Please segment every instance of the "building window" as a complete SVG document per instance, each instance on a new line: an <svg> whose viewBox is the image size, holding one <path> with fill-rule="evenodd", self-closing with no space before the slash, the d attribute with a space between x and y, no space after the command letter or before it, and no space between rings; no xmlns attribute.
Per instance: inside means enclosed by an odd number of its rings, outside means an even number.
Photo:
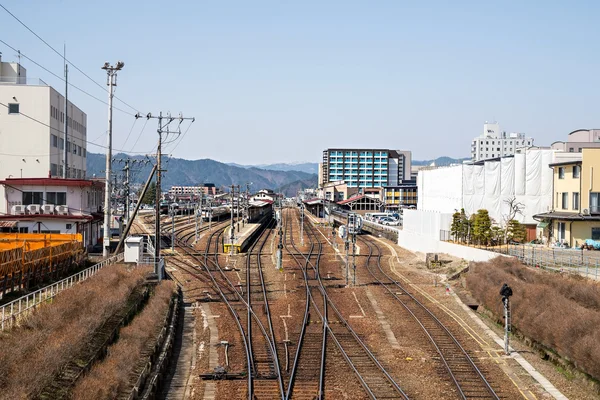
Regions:
<svg viewBox="0 0 600 400"><path fill-rule="evenodd" d="M600 240L600 227L593 227L591 228L592 232L592 240Z"/></svg>
<svg viewBox="0 0 600 400"><path fill-rule="evenodd" d="M579 208L579 192L574 192L573 195L573 201L572 206L573 210L578 210Z"/></svg>
<svg viewBox="0 0 600 400"><path fill-rule="evenodd" d="M559 242L561 242L565 240L566 234L566 226L565 222L558 222L557 233L557 238Z"/></svg>
<svg viewBox="0 0 600 400"><path fill-rule="evenodd" d="M559 167L558 172L558 178L560 179L564 179L565 171L564 172L564 167Z"/></svg>
<svg viewBox="0 0 600 400"><path fill-rule="evenodd" d="M52 134L51 135L51 143L52 147L58 147L58 137L56 135Z"/></svg>
<svg viewBox="0 0 600 400"><path fill-rule="evenodd" d="M577 165L573 166L573 178L579 178L580 176L580 171L581 167Z"/></svg>
<svg viewBox="0 0 600 400"><path fill-rule="evenodd" d="M23 205L39 204L43 204L43 192L22 192L22 199Z"/></svg>
<svg viewBox="0 0 600 400"><path fill-rule="evenodd" d="M59 149L63 150L64 148L64 140L63 138L59 138Z"/></svg>
<svg viewBox="0 0 600 400"><path fill-rule="evenodd" d="M568 192L562 192L562 209L564 210L568 209Z"/></svg>
<svg viewBox="0 0 600 400"><path fill-rule="evenodd" d="M71 150L71 142L68 142L67 140L66 146L67 152L70 152Z"/></svg>
<svg viewBox="0 0 600 400"><path fill-rule="evenodd" d="M66 192L47 192L46 195L46 204L62 205L66 205L67 204L66 199Z"/></svg>
<svg viewBox="0 0 600 400"><path fill-rule="evenodd" d="M8 114L19 114L19 104L17 103L9 103L8 106Z"/></svg>
<svg viewBox="0 0 600 400"><path fill-rule="evenodd" d="M70 230L72 229L72 225L71 223L67 223L66 226L66 230Z"/></svg>
<svg viewBox="0 0 600 400"><path fill-rule="evenodd" d="M57 176L58 174L58 165L53 163L50 164L51 168L51 176Z"/></svg>
<svg viewBox="0 0 600 400"><path fill-rule="evenodd" d="M579 152L581 153L582 152L582 148L579 148L578 151Z"/></svg>
<svg viewBox="0 0 600 400"><path fill-rule="evenodd" d="M600 213L600 192L592 192L590 193L589 204L589 212L592 213Z"/></svg>
<svg viewBox="0 0 600 400"><path fill-rule="evenodd" d="M570 147L569 150L569 152L572 152L570 153L574 152L574 148Z"/></svg>

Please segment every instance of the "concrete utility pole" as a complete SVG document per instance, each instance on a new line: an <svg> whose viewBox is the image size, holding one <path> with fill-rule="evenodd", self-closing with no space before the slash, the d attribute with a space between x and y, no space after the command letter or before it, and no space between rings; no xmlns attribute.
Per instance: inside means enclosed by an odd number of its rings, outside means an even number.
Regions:
<svg viewBox="0 0 600 400"><path fill-rule="evenodd" d="M235 187L232 183L231 187L231 191L230 212L230 254L233 255L234 253L233 242L234 244L234 208L233 203Z"/></svg>
<svg viewBox="0 0 600 400"><path fill-rule="evenodd" d="M64 107L65 111L64 130L64 136L63 157L64 167L62 173L62 177L66 179L69 177L68 172L68 153L67 149L68 137L68 66L66 63L66 44L64 50L64 63L65 85L65 103Z"/></svg>
<svg viewBox="0 0 600 400"><path fill-rule="evenodd" d="M277 269L281 272L283 269L282 260L283 240L282 219L283 217L282 198L279 198L279 214L276 213L277 222L278 226L279 242L277 248Z"/></svg>
<svg viewBox="0 0 600 400"><path fill-rule="evenodd" d="M107 85L109 86L108 99L108 134L107 143L106 166L105 188L104 209L104 223L103 227L104 231L103 244L103 257L108 257L110 253L110 243L111 233L110 229L111 207L110 199L111 191L111 184L110 180L111 176L112 144L112 113L113 89L117 84L117 71L121 70L124 66L123 61L118 61L116 66L112 66L106 61L102 68L107 71ZM65 126L67 123L68 117L65 114ZM65 141L65 152L67 147L67 141ZM65 164L65 169L67 169L69 165ZM66 128L65 130L65 140L66 138ZM67 161L65 156L65 162Z"/></svg>
<svg viewBox="0 0 600 400"><path fill-rule="evenodd" d="M173 205L170 206L172 227L171 244L171 252L174 252L175 231L175 216L176 214L175 209Z"/></svg>
<svg viewBox="0 0 600 400"><path fill-rule="evenodd" d="M300 236L301 242L301 246L304 246L303 230L304 220L304 206L305 205L301 204L300 209L301 217Z"/></svg>
<svg viewBox="0 0 600 400"><path fill-rule="evenodd" d="M163 133L181 135L181 125L183 121L190 120L192 124L196 118L184 118L181 114L177 117L172 117L170 113L163 117L163 113L161 111L158 116L152 116L151 112L146 115L147 120L152 119L158 119L158 126L157 131L159 138L157 148L156 191L155 208L156 206L155 215L155 272L160 279L163 271L159 271L159 265L161 245L160 241L161 237L160 232L160 205L162 193L161 185L162 171L162 149ZM169 125L175 121L178 121L178 127L174 130L169 130ZM143 117L139 113L134 117L138 118Z"/></svg>

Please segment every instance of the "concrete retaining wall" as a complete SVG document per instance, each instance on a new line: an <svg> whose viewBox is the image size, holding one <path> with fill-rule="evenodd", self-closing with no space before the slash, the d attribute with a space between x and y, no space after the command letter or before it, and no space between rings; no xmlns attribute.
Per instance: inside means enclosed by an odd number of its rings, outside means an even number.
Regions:
<svg viewBox="0 0 600 400"><path fill-rule="evenodd" d="M486 261L502 255L497 253L442 241L411 232L403 231L398 231L398 245L413 252L430 253L443 253L447 254L470 261Z"/></svg>

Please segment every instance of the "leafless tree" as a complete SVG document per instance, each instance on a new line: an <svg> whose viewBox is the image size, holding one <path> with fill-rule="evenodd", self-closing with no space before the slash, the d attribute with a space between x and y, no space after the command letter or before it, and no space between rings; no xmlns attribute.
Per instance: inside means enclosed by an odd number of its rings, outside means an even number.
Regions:
<svg viewBox="0 0 600 400"><path fill-rule="evenodd" d="M523 212L525 208L525 205L517 200L515 196L513 196L503 201L508 206L508 210L509 210L507 214L503 215L503 220L505 232L504 236L506 241L507 238L508 231L506 228L508 227L508 223L516 218L517 214L523 216Z"/></svg>

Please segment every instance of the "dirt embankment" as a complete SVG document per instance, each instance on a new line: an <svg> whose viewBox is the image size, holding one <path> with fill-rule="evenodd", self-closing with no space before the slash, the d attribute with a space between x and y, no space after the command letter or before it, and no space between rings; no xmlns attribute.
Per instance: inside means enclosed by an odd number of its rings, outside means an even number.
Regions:
<svg viewBox="0 0 600 400"><path fill-rule="evenodd" d="M488 262L472 263L466 278L467 287L475 298L491 311L498 321L502 321L503 307L499 293L502 283L507 283L512 287L514 294L511 299L512 305L512 325L523 335L552 350L565 359L571 362L580 370L600 381L600 328L600 284L583 278L550 273L526 267L515 260L499 257Z"/></svg>

